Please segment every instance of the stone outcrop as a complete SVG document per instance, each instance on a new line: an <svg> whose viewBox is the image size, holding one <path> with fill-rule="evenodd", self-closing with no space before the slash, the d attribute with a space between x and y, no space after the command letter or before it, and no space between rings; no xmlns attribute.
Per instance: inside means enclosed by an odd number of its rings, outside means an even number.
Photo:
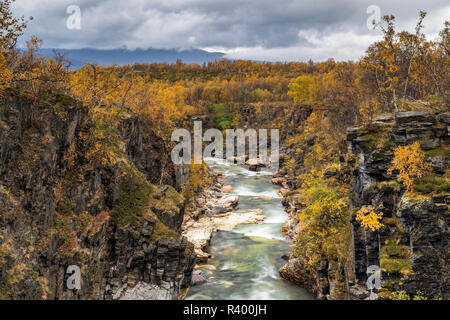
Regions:
<svg viewBox="0 0 450 320"><path fill-rule="evenodd" d="M305 198L302 194L294 193L292 194L285 194L282 201L283 205L288 216L288 219L283 227L283 234L288 237L292 239L300 232L300 229L298 215L298 211L299 211L306 207Z"/></svg>
<svg viewBox="0 0 450 320"><path fill-rule="evenodd" d="M261 159L257 158L255 159L250 159L245 162L245 163L250 171L259 171L262 169L260 168L266 167L266 165Z"/></svg>
<svg viewBox="0 0 450 320"><path fill-rule="evenodd" d="M418 140L420 141L422 149L427 150L438 148L440 145L441 140L446 133L446 126L438 121L433 115L425 112L404 112L395 114L395 125L392 131L392 140L397 145L406 145Z"/></svg>
<svg viewBox="0 0 450 320"><path fill-rule="evenodd" d="M201 216L197 221L186 224L186 230L183 234L194 246L198 262L206 262L210 257L208 250L212 236L218 230L230 231L231 230L238 225L243 224L254 224L266 219L262 214L262 210L258 209L250 209L252 210L228 212L210 217L205 215Z"/></svg>
<svg viewBox="0 0 450 320"><path fill-rule="evenodd" d="M440 297L448 299L450 295L450 283L449 278L450 272L450 268L448 252L449 242L449 233L448 228L450 220L449 208L450 202L450 195L443 197L434 197L430 200L414 202L406 197L402 198L399 204L399 208L396 214L399 218L405 230L409 235L412 254L412 273L407 275L405 278L403 286L406 292L414 293L418 290L431 297Z"/></svg>

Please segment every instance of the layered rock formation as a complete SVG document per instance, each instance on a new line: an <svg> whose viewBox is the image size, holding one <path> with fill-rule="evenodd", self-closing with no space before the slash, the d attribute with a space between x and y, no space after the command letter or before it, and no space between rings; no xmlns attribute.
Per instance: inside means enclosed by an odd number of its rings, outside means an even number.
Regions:
<svg viewBox="0 0 450 320"><path fill-rule="evenodd" d="M0 298L13 299L87 299L154 298L177 299L181 289L189 285L195 258L186 241L180 234L184 211L184 199L171 185L176 186L175 168L171 167L163 141L126 108L119 109L119 125L107 136L87 109L68 97L57 95L46 101L36 101L16 92L10 92L0 104ZM70 290L66 284L71 274L66 271L71 264L81 268L81 288Z"/></svg>
<svg viewBox="0 0 450 320"><path fill-rule="evenodd" d="M347 254L352 265L336 267L336 263L322 256L314 266L308 266L302 257L291 257L287 264L280 270L280 277L302 284L314 292L319 299L369 299L370 292L367 283L371 266L379 267L381 271L381 288L373 290L382 299L392 299L397 292L404 292L411 297L438 298L449 299L449 261L448 250L449 196L449 113L435 115L424 112L403 112L377 117L373 125L347 129L348 153L339 155L341 163L339 171L334 168L324 170L323 175L325 180L331 179L350 186L351 245ZM430 165L432 172L414 186L413 190L407 193L395 176L387 173L397 146L410 144L418 140L425 153L425 159ZM280 184L286 181L292 191L285 192L283 201L289 220L282 231L291 238L303 232L304 225L299 224L298 213L305 209L306 203L296 180L285 170L281 170L274 183ZM355 220L356 212L363 207L371 207L377 212L383 212L383 227L375 232L361 227L360 222ZM294 157L296 171L294 177L301 173L301 164L304 159ZM308 140L300 148L308 150ZM314 146L313 136L309 145Z"/></svg>
<svg viewBox="0 0 450 320"><path fill-rule="evenodd" d="M354 269L357 282L364 286L367 279L367 268L372 265L381 266L382 282L381 296L392 291L404 290L412 296L419 292L428 297L438 297L449 299L449 271L448 238L450 191L447 184L437 185L441 180L440 176L448 175L449 160L448 155L449 150L448 113L437 117L425 112L404 112L377 118L373 126L348 129L347 135L351 152L357 156L358 162L352 183L353 195L351 199L352 208L360 208L364 206L370 206L384 213L383 222L385 226L377 232L372 232L362 228L359 223L353 220L354 257ZM432 165L433 177L428 183L436 185L425 186L419 185L411 192L406 193L387 171L393 157L393 147L400 145L406 145L419 140L422 149L426 151L426 160Z"/></svg>

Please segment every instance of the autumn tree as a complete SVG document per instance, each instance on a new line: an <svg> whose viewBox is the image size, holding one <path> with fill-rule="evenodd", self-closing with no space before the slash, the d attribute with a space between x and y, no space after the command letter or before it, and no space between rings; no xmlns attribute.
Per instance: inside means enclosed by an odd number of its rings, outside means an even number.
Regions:
<svg viewBox="0 0 450 320"><path fill-rule="evenodd" d="M27 26L27 21L24 16L18 18L13 15L11 11L11 4L16 0L2 0L0 3L0 44L3 50L10 50L14 48L16 44L18 39L23 33ZM31 16L29 19L30 20L34 19Z"/></svg>
<svg viewBox="0 0 450 320"><path fill-rule="evenodd" d="M396 42L396 33L394 25L395 21L395 17L391 15L387 15L382 18L386 24L386 27L380 26L383 33L383 40L376 42L369 47L367 52L368 54L362 60L363 66L370 72L374 74L378 93L385 103L393 103L395 107L396 111L398 111L397 102L397 88L399 79L397 73L399 69L397 62L397 51L398 45Z"/></svg>
<svg viewBox="0 0 450 320"><path fill-rule="evenodd" d="M394 158L391 165L388 170L388 174L392 174L394 171L398 171L397 177L403 184L407 191L411 191L415 182L422 177L425 172L429 169L429 165L424 162L424 153L420 147L420 143L417 141L412 144L408 146L399 146L395 149L394 154Z"/></svg>
<svg viewBox="0 0 450 320"><path fill-rule="evenodd" d="M289 95L295 102L300 103L307 105L313 105L317 102L318 98L318 88L317 77L312 75L303 75L298 77L290 83L289 88Z"/></svg>
<svg viewBox="0 0 450 320"><path fill-rule="evenodd" d="M70 86L72 94L83 101L84 104L90 106L100 106L103 104L107 105L117 103L121 100L121 95L119 89L121 83L117 73L116 67L114 66L103 67L97 64L92 63L90 64L86 64L79 70L71 74L70 81Z"/></svg>
<svg viewBox="0 0 450 320"><path fill-rule="evenodd" d="M440 33L440 40L441 38L440 44L439 44L445 53L447 57L450 57L450 23L449 21L445 21L443 30Z"/></svg>
<svg viewBox="0 0 450 320"><path fill-rule="evenodd" d="M6 59L1 51L0 52L0 90L4 88L9 86L12 78L12 74L8 67L7 68L7 63Z"/></svg>
<svg viewBox="0 0 450 320"><path fill-rule="evenodd" d="M409 80L417 51L418 51L422 42L424 42L425 36L421 31L423 27L423 21L426 15L426 12L420 11L418 24L417 22L415 30L417 32L413 35L407 32L400 32L399 39L400 43L405 43L404 47L406 54L406 58L409 62L406 63L408 67L406 72L404 90L403 95L403 99L406 99L407 92Z"/></svg>
<svg viewBox="0 0 450 320"><path fill-rule="evenodd" d="M183 194L186 198L190 198L196 193L206 186L212 183L213 181L209 172L208 171L208 166L203 162L200 164L194 164L193 161L190 165L190 172L188 181L183 186Z"/></svg>
<svg viewBox="0 0 450 320"><path fill-rule="evenodd" d="M350 236L349 232L348 205L347 194L329 187L325 181L316 172L312 171L311 173L306 173L303 177L304 182L300 193L304 195L306 204L305 209L299 211L298 215L300 231L296 234L292 256L301 258L305 265L307 271L313 271L318 263L326 257L327 261L333 261L336 265L338 270L345 268L347 258L349 250L349 244ZM336 277L343 275L335 273Z"/></svg>
<svg viewBox="0 0 450 320"><path fill-rule="evenodd" d="M363 85L375 91L382 107L390 111L390 105L393 105L396 111L409 100L417 100L436 96L448 102L450 70L449 66L448 43L449 25L447 21L441 33L439 41L428 41L422 31L426 12L420 11L414 34L407 31L395 32L395 16L384 16L385 26L380 25L383 35L383 39L374 43L368 48L366 56L361 59L361 65L366 73L363 77Z"/></svg>
<svg viewBox="0 0 450 320"><path fill-rule="evenodd" d="M9 86L12 79L12 73L8 65L8 56L15 46L18 38L22 35L27 25L27 22L23 16L18 18L14 17L11 11L11 4L16 0L2 0L0 3L0 89ZM33 20L31 16L29 20Z"/></svg>
<svg viewBox="0 0 450 320"><path fill-rule="evenodd" d="M380 107L379 102L377 99L373 98L368 98L361 103L359 111L360 114L363 119L363 122L370 124L372 123L374 118L380 111Z"/></svg>
<svg viewBox="0 0 450 320"><path fill-rule="evenodd" d="M441 57L443 67L442 72L438 73L444 78L442 79L447 79L446 81L444 80L443 92L443 96L446 104L450 103L450 81L448 81L450 78L450 21L445 21L443 30L440 33L439 51L442 52Z"/></svg>
<svg viewBox="0 0 450 320"><path fill-rule="evenodd" d="M27 21L24 17L15 17L11 11L11 5L16 0L5 0L0 3L0 64L1 86L5 86L9 85L22 88L32 92L36 96L41 96L46 93L53 91L60 92L65 91L70 63L64 55L55 52L55 58L47 58L40 55L39 50L43 42L33 37L26 43L27 49L24 51L15 49L18 38L22 36L27 25L27 23L33 19L31 16Z"/></svg>
<svg viewBox="0 0 450 320"><path fill-rule="evenodd" d="M374 231L378 230L382 227L385 226L380 222L381 218L382 220L383 212L376 213L374 209L371 207L364 207L359 210L358 211L356 217L356 221L360 221L361 227Z"/></svg>
<svg viewBox="0 0 450 320"><path fill-rule="evenodd" d="M54 92L65 93L69 74L70 61L63 54L55 52L55 58L48 58L39 54L39 50L42 45L42 41L33 36L26 44L27 48L25 51L16 51L11 53L9 57L9 63L12 73L12 81L13 85L27 90L31 92L36 96L42 96L50 92Z"/></svg>
<svg viewBox="0 0 450 320"><path fill-rule="evenodd" d="M328 67L326 73L320 75L319 81L318 94L323 105L325 105L329 111L337 130L342 131L348 126L355 124L359 121L358 107L365 91L361 86L359 66L352 62L343 62L338 64L334 64Z"/></svg>

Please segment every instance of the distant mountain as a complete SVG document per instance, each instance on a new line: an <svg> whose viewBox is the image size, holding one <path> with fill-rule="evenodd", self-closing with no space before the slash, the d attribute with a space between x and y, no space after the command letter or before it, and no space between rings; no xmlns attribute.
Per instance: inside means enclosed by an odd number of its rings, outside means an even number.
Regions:
<svg viewBox="0 0 450 320"><path fill-rule="evenodd" d="M208 52L200 49L178 50L172 49L168 50L162 49L148 49L144 50L140 49L135 50L117 49L109 50L87 49L54 49L46 48L39 50L41 54L48 57L54 57L54 50L64 53L68 57L72 63L72 68L77 69L86 63L97 63L104 66L113 64L124 65L138 63L151 63L160 62L175 63L178 59L185 63L196 63L200 64L205 63L223 58L225 54L218 52Z"/></svg>

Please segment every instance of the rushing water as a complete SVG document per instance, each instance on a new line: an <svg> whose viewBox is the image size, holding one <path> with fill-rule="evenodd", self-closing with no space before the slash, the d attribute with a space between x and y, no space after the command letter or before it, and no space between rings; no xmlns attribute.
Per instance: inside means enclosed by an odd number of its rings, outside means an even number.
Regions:
<svg viewBox="0 0 450 320"><path fill-rule="evenodd" d="M243 167L235 165L229 165L221 161L210 161L206 162L213 168L222 172L228 176L222 183L233 186L231 193L239 196L239 204L235 209L236 211L248 209L262 209L266 219L258 224L240 225L234 228L231 232L219 231L213 236L210 252L214 257L205 264L197 267L210 275L206 283L191 287L186 299L198 300L211 299L221 300L238 299L312 299L305 289L295 284L279 278L278 273L279 268L286 262L280 257L290 251L289 242L285 240L282 234L282 227L287 218L278 193L279 187L271 184L270 179L271 172L267 171L255 172L250 171Z"/></svg>

